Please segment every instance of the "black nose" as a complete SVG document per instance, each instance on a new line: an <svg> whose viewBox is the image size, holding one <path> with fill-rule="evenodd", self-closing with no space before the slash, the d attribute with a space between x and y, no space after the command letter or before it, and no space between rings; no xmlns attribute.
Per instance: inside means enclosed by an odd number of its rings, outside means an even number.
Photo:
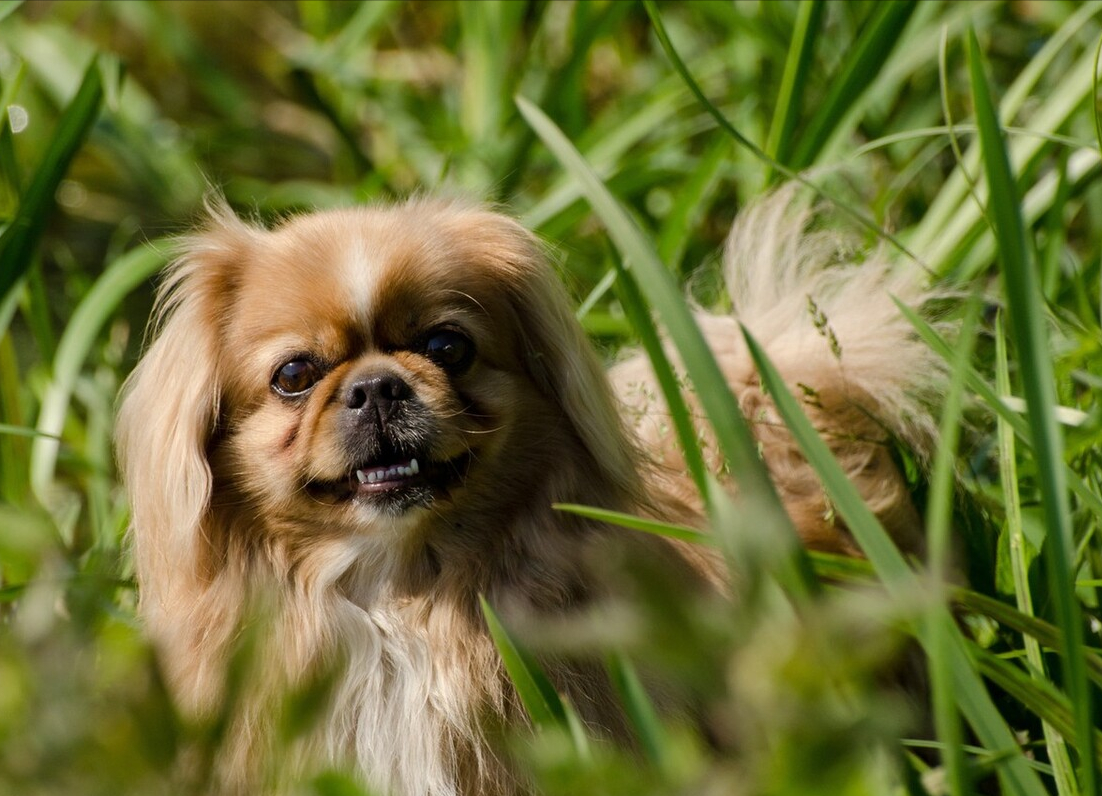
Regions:
<svg viewBox="0 0 1102 796"><path fill-rule="evenodd" d="M357 379L347 387L345 395L345 404L349 409L377 416L380 424L385 426L386 422L392 417L401 403L411 397L412 391L404 380L392 373L373 373Z"/></svg>

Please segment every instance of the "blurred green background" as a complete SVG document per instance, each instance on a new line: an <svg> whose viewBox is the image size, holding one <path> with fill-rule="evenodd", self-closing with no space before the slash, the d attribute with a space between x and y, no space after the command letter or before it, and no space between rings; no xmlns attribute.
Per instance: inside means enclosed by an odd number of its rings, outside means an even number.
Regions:
<svg viewBox="0 0 1102 796"><path fill-rule="evenodd" d="M540 107L590 163L691 297L705 305L723 305L716 255L736 210L796 169L829 194L825 219L964 297L977 291L984 303L966 393L967 436L951 463L952 478L971 510L957 513L952 531L971 553L966 595L958 595L958 616L1002 719L1028 753L1027 774L1006 774L1007 749L992 749L967 734L958 740L966 775L957 778L928 729L908 720L880 673L886 656L911 632L916 606L835 588L810 617L793 616L767 600L748 605L737 623L693 606L650 606L653 638L632 651L643 664L668 665L670 643L685 651L673 675L710 698L738 743L701 739L685 728L666 728L648 753L599 748L587 758L552 733L519 752L543 791L560 793L965 793L974 787L1020 793L1089 793L1097 711L1070 682L1099 683L1097 599L1102 482L1099 403L1102 369L1099 299L1102 196L1096 56L1102 29L1099 3L1023 0L1012 2L661 2L651 6L707 102L699 100L664 50L644 4L624 1L326 2L4 0L0 7L0 354L0 794L203 793L202 763L174 779L183 759L199 760L218 743L217 726L192 726L174 714L133 616L135 596L125 552L126 500L116 480L110 441L115 395L140 350L157 270L176 235L200 217L204 195L221 190L240 214L268 221L308 208L393 200L421 191L470 194L513 213L554 246L558 267L596 344L610 354L636 338L610 285L619 254L576 179L517 110L518 95ZM966 43L969 30L977 36L1014 169L1016 196L1002 196L1024 221L1062 423L1058 461L1034 453L1028 417L1017 447L996 433L1001 406L980 388L996 381L1006 296L979 153ZM1042 473L1055 467L1070 478L1068 580L1041 566L1051 547ZM304 779L303 793L359 793L362 786L344 771ZM1023 393L1020 344L1010 344L1007 391ZM1076 671L1061 641L1080 624ZM1060 614L1054 594L1065 594L1081 613ZM914 257L904 256L871 227L892 233Z"/></svg>

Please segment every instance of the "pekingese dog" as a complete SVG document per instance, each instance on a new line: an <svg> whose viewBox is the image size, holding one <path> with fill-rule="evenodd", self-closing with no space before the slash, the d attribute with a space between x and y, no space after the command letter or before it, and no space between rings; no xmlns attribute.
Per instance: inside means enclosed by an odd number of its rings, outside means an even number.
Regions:
<svg viewBox="0 0 1102 796"><path fill-rule="evenodd" d="M253 675L239 685L217 788L224 793L261 793L284 694L327 670L335 677L323 719L296 750L303 760L355 766L379 792L417 796L524 792L486 728L524 719L480 610L479 596L514 617L560 617L600 599L607 589L600 563L610 545L653 560L706 589L722 590L725 568L706 550L553 510L553 503L584 504L700 526L701 506L661 416L665 410L645 359L637 356L605 373L538 241L517 222L476 205L421 198L395 206L335 210L294 217L270 230L244 222L216 202L204 228L185 240L159 291L153 341L125 387L118 426L118 456L132 502L131 535L143 617L179 703L192 716L218 712L238 637L254 611L265 618ZM734 319L747 324L791 382L813 397L806 408L862 492L903 546L918 547L920 523L890 449L894 438L924 452L933 436L921 392L935 365L887 296L917 297L874 260L858 266L835 266L836 242L806 231L807 218L785 193L750 210L734 228L727 249L733 315L700 315L700 322L754 430L788 511L809 547L858 553L760 388ZM567 665L549 672L586 721L615 735L622 722L609 689L592 672Z"/></svg>

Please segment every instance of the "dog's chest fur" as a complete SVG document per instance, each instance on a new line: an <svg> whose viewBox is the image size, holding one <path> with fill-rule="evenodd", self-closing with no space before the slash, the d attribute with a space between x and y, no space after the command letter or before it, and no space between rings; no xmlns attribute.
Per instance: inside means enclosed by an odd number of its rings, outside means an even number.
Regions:
<svg viewBox="0 0 1102 796"><path fill-rule="evenodd" d="M370 775L370 785L385 793L439 796L513 792L517 786L482 734L484 721L500 722L515 711L497 650L467 605L455 594L433 593L412 597L396 593L393 578L375 566L365 566L361 561L349 567L337 559L327 575L300 581L299 598L284 603L280 634L301 654L303 673L288 673L297 679L319 667L333 676L328 709L308 735L304 750L310 758L350 764Z"/></svg>

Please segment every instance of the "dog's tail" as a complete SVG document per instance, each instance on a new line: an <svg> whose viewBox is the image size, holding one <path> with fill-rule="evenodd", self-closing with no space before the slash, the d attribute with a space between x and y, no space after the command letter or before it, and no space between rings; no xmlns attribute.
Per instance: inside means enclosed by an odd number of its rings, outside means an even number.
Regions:
<svg viewBox="0 0 1102 796"><path fill-rule="evenodd" d="M921 548L921 528L901 461L909 456L921 464L932 455L937 429L933 408L946 378L943 361L917 335L892 298L916 308L930 299L918 267L893 270L882 251L857 262L856 251L835 232L813 230L814 212L795 204L792 188L782 190L742 213L734 224L726 245L725 264L734 317L759 341L866 500L905 548ZM740 342L739 348L721 362L760 443L772 475L801 533L812 545L847 548L853 544L818 488L818 483L760 388Z"/></svg>
<svg viewBox="0 0 1102 796"><path fill-rule="evenodd" d="M806 544L814 549L853 554L859 551L762 387L738 325L743 324L761 345L868 504L902 547L916 553L922 550L922 526L904 463L909 456L919 466L931 456L936 438L936 419L932 410L946 372L940 358L918 339L892 298L917 308L930 298L913 268L894 271L881 252L864 258L837 233L812 229L816 214L796 203L793 188L780 190L745 210L734 223L725 248L725 269L732 306L731 314L699 313L698 320L749 423L780 496ZM679 465L676 444L644 403L655 399L648 365L628 361L613 374L621 395L638 418L637 429L646 448L658 449L666 464ZM704 433L705 451L715 450ZM686 397L696 412L696 402L690 394Z"/></svg>

